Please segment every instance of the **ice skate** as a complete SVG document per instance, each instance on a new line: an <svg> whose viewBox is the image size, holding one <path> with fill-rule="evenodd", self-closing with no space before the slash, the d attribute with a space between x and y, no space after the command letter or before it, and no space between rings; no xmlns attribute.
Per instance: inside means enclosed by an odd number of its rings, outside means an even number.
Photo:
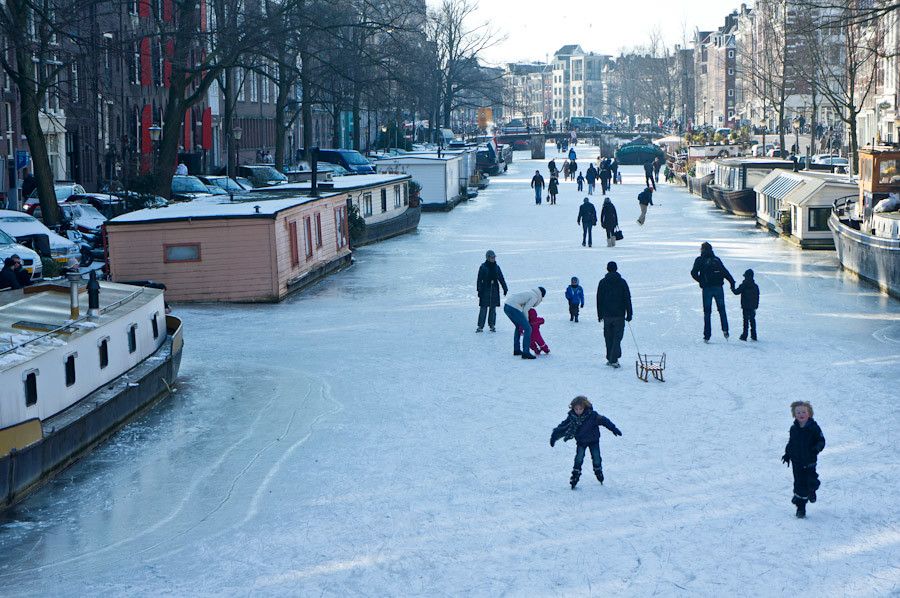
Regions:
<svg viewBox="0 0 900 598"><path fill-rule="evenodd" d="M581 470L573 469L570 479L570 487L574 490L580 478Z"/></svg>
<svg viewBox="0 0 900 598"><path fill-rule="evenodd" d="M476 333L481 333L483 332L483 328L482 327L478 327L476 330Z"/></svg>
<svg viewBox="0 0 900 598"><path fill-rule="evenodd" d="M604 477L603 473L602 468L595 470L595 475L600 484L602 485L604 481Z"/></svg>

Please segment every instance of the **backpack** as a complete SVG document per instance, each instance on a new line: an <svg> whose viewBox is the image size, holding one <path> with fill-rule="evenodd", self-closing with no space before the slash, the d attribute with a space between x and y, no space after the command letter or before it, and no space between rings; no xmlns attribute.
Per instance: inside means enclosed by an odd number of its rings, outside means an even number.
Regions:
<svg viewBox="0 0 900 598"><path fill-rule="evenodd" d="M715 256L708 256L704 261L700 268L701 278L705 282L717 285L723 285L725 277L724 267L719 259Z"/></svg>

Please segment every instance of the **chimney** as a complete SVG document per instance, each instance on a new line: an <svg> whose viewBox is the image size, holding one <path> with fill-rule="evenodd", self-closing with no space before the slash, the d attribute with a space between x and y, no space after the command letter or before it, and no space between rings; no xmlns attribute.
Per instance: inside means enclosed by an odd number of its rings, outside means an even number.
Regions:
<svg viewBox="0 0 900 598"><path fill-rule="evenodd" d="M89 317L99 317L99 305L100 287L99 282L97 279L96 270L90 270L89 279L87 286L89 306L88 313Z"/></svg>
<svg viewBox="0 0 900 598"><path fill-rule="evenodd" d="M70 287L70 320L76 320L80 317L79 300L79 284L82 280L81 274L78 272L70 272L66 274Z"/></svg>

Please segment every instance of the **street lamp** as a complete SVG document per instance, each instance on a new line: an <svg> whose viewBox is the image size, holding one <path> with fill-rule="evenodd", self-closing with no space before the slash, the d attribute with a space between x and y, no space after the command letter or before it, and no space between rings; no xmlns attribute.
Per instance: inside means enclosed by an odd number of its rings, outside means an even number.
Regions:
<svg viewBox="0 0 900 598"><path fill-rule="evenodd" d="M794 153L799 152L799 138L800 124L800 120L799 116L795 116L792 120L792 127L794 131L795 135Z"/></svg>
<svg viewBox="0 0 900 598"><path fill-rule="evenodd" d="M159 147L159 143L161 136L162 129L158 125L154 124L147 128L148 130L153 148L153 170L155 171L158 161Z"/></svg>
<svg viewBox="0 0 900 598"><path fill-rule="evenodd" d="M240 146L239 142L242 136L242 128L239 126L234 126L232 130L232 136L236 143L236 150L235 154L236 158L236 169L239 165L240 161Z"/></svg>

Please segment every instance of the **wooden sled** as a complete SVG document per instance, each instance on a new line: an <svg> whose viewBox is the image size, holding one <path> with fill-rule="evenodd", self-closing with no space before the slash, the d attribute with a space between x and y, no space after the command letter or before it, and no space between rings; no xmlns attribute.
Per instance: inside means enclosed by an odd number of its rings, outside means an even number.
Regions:
<svg viewBox="0 0 900 598"><path fill-rule="evenodd" d="M666 356L665 353L658 355L638 354L638 359L635 364L637 377L647 383L649 375L651 375L660 382L664 382L664 373Z"/></svg>

